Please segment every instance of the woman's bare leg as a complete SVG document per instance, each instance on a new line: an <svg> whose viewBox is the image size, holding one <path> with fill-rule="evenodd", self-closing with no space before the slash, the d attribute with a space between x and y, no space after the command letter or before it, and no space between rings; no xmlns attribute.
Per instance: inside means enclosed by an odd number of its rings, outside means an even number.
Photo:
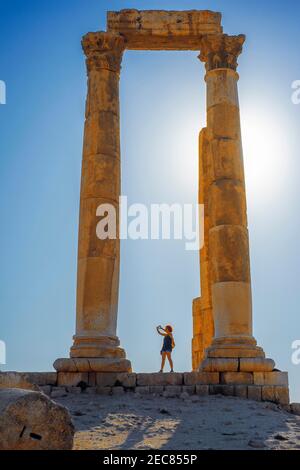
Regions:
<svg viewBox="0 0 300 470"><path fill-rule="evenodd" d="M166 356L166 352L162 352L162 356L161 367L161 371L162 373L165 365Z"/></svg>
<svg viewBox="0 0 300 470"><path fill-rule="evenodd" d="M171 353L169 352L167 353L166 353L168 360L168 361L170 365L171 371L173 371L173 362L171 357Z"/></svg>

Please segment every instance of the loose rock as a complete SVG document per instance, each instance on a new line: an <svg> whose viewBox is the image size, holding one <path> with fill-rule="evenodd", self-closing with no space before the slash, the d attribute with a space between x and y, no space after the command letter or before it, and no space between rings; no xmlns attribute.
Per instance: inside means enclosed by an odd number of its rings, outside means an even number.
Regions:
<svg viewBox="0 0 300 470"><path fill-rule="evenodd" d="M71 450L73 445L74 427L70 415L67 409L48 398L45 394L38 392L19 389L2 389L0 392L0 450Z"/></svg>

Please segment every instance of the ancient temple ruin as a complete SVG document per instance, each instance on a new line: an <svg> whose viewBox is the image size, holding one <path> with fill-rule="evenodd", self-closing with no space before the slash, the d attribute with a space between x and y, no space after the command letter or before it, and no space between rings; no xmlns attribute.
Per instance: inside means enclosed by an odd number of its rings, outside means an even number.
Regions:
<svg viewBox="0 0 300 470"><path fill-rule="evenodd" d="M239 111L237 62L245 41L245 35L231 36L223 33L220 13L208 11L149 11L123 10L119 12L107 12L107 32L93 32L84 36L82 43L86 59L88 82L81 185L78 263L76 331L69 358L55 360L54 364L61 384L73 383L72 374L76 374L131 373L131 366L116 334L118 307L120 240L99 240L96 235L96 207L102 203L112 203L118 208L121 183L120 176L120 141L119 82L122 58L125 50L192 50L200 52L199 58L206 68L205 80L207 89L207 126L200 132L199 171L199 202L205 206L205 243L200 255L201 285L201 297L193 302L193 325L192 356L193 370L199 373L193 382L208 386L231 387L232 393L256 399L267 399L284 403L288 403L288 389L287 374L275 371L275 361L266 358L263 349L257 346L252 329L252 304L245 185Z"/></svg>

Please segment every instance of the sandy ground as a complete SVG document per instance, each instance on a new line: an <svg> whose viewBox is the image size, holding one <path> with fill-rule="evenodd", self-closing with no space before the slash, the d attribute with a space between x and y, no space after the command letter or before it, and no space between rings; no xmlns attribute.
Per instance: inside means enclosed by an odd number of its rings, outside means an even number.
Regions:
<svg viewBox="0 0 300 470"><path fill-rule="evenodd" d="M169 399L150 396L139 397L132 393L117 397L81 394L55 399L70 410L76 429L74 449L86 449L95 450L99 449L116 450L136 449L173 450L193 450L212 449L216 450L253 449L273 449L277 450L300 449L300 417L287 413L272 403L258 403L231 397L212 396L203 398L195 396L188 399L175 398Z"/></svg>

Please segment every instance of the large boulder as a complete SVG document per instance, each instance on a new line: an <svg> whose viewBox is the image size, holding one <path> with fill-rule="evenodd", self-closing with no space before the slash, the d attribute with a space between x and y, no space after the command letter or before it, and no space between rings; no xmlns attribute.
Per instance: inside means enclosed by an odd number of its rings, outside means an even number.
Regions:
<svg viewBox="0 0 300 470"><path fill-rule="evenodd" d="M51 400L45 395L39 392L19 389L2 389L0 392L0 450L69 450L73 448L74 427L69 413L67 409Z"/></svg>

